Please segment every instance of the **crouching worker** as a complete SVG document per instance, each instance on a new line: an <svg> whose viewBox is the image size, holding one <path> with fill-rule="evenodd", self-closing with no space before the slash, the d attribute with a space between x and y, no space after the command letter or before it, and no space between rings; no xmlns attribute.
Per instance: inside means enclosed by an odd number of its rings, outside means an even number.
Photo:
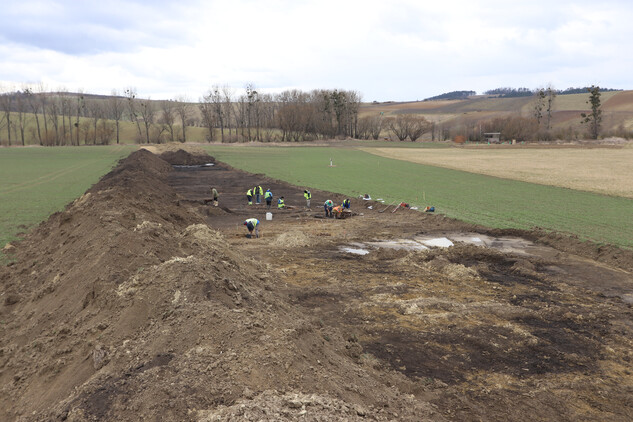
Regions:
<svg viewBox="0 0 633 422"><path fill-rule="evenodd" d="M278 209L282 209L286 207L285 206L284 198L282 195L278 200Z"/></svg>
<svg viewBox="0 0 633 422"><path fill-rule="evenodd" d="M211 192L213 203L213 205L217 207L218 205L218 201L219 195L217 189L214 187L211 188Z"/></svg>
<svg viewBox="0 0 633 422"><path fill-rule="evenodd" d="M337 206L332 209L332 213L334 217L338 219L342 218L343 208L342 206Z"/></svg>
<svg viewBox="0 0 633 422"><path fill-rule="evenodd" d="M332 211L333 209L333 201L332 201L328 199L328 200L325 201L324 206L325 213L325 217L332 217L333 215Z"/></svg>
<svg viewBox="0 0 633 422"><path fill-rule="evenodd" d="M350 199L346 198L342 203L342 208L345 209L349 210L351 205Z"/></svg>
<svg viewBox="0 0 633 422"><path fill-rule="evenodd" d="M255 231L255 237L258 238L259 236L259 231L258 227L260 223L256 218L250 218L246 220L245 220L243 224L244 226L245 224L247 228L249 232L249 233L248 237L252 237L253 231Z"/></svg>

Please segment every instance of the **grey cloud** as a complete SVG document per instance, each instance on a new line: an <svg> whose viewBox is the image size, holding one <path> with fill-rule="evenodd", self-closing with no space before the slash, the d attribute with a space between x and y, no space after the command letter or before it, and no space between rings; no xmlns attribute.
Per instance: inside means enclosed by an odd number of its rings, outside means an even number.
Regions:
<svg viewBox="0 0 633 422"><path fill-rule="evenodd" d="M136 50L139 46L162 47L181 42L189 36L185 24L175 32L173 28L185 18L188 11L185 1L176 5L172 2L163 1L143 2L115 1L98 3L67 1L48 2L26 1L19 3L11 1L0 15L0 39L3 43L20 45L40 49L48 49L67 54L76 55L92 54L107 51L127 52Z"/></svg>

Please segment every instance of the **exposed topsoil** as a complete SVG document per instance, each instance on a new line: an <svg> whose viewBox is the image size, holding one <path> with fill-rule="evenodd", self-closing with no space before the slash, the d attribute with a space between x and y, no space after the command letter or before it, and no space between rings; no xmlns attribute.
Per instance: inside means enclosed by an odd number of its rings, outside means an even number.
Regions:
<svg viewBox="0 0 633 422"><path fill-rule="evenodd" d="M393 213L380 203L352 198L353 217L343 220L321 218L325 199L341 202L342 196L313 190L312 209L305 208L303 188L233 169L208 157L177 151L158 156L144 149L132 154L81 197L35 229L12 250L14 263L0 269L0 421L62 420L321 421L574 420L617 421L633 419L633 309L633 253L612 247L595 245L556 233L491 230L454 221L441 215L404 210ZM486 244L455 240L453 247L418 250L374 246L383 241L410 242L419 237L494 239ZM262 204L246 205L245 190L258 185L284 197L291 210L268 209ZM254 216L261 221L260 238L247 238L243 220ZM218 208L209 203L211 185L221 193ZM345 247L368 251L363 255L345 252Z"/></svg>

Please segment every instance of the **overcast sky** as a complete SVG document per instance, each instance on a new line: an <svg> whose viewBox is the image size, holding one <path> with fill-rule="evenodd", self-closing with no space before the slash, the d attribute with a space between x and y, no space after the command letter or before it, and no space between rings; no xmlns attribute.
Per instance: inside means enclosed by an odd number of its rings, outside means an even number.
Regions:
<svg viewBox="0 0 633 422"><path fill-rule="evenodd" d="M357 0L178 0L98 1L86 0L3 0L0 9L0 85L3 90L20 89L23 83L44 83L48 90L64 89L104 94L134 86L142 98L166 99L184 95L195 101L213 85L229 85L239 94L248 82L262 92L280 92L286 89L342 89L359 91L364 101L413 101L456 90L482 91L499 87L540 87L550 84L559 89L597 85L610 88L633 89L633 3L629 0L541 0L519 1L497 0Z"/></svg>

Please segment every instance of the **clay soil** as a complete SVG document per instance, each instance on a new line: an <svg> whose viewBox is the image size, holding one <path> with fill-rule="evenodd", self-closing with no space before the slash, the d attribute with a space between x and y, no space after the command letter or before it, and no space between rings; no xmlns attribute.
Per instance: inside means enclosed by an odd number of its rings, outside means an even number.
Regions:
<svg viewBox="0 0 633 422"><path fill-rule="evenodd" d="M12 263L0 269L0 421L94 420L255 421L455 421L591 420L622 421L633 419L633 253L612 247L594 245L557 233L491 230L454 221L441 215L404 210L393 213L380 203L352 198L353 217L343 220L322 218L322 204L328 198L340 203L342 196L313 190L312 209L305 208L303 188L235 170L208 157L175 150L159 155L140 149L64 210L38 226L10 251ZM453 247L415 250L374 247L367 242L410 240L418 236L494 239L486 246L456 241ZM245 190L258 184L282 196L293 209L280 210L246 204ZM243 220L254 216L261 221L261 237L247 238ZM219 207L206 203L212 185L221 193ZM343 251L344 247L367 249L365 256Z"/></svg>

